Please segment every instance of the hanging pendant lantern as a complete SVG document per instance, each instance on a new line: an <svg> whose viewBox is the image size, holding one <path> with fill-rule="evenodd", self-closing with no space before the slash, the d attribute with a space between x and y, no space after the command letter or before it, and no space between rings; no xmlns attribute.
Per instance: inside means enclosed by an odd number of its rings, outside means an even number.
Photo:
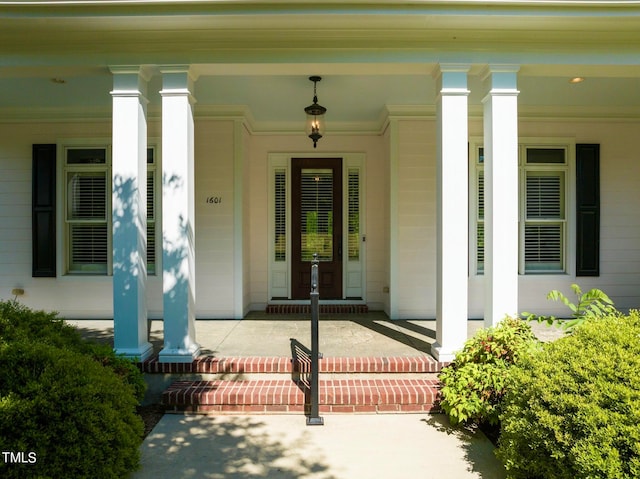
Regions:
<svg viewBox="0 0 640 479"><path fill-rule="evenodd" d="M304 109L307 115L306 134L312 139L314 148L316 148L318 140L323 137L324 131L324 115L327 111L326 108L318 104L316 89L316 84L321 80L321 76L312 76L308 79L314 83L314 89L313 104L308 106Z"/></svg>

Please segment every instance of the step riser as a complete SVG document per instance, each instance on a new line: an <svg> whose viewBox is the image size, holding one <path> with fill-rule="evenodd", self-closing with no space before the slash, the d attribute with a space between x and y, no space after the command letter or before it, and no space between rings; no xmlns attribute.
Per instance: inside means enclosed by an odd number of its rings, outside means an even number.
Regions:
<svg viewBox="0 0 640 479"><path fill-rule="evenodd" d="M283 380L264 380L239 382L219 381L184 381L174 383L163 395L163 402L169 410L206 413L294 413L309 412L309 391L306 384ZM358 379L320 381L319 401L321 412L332 413L395 413L436 412L439 382L435 379L374 379L368 380Z"/></svg>
<svg viewBox="0 0 640 479"><path fill-rule="evenodd" d="M176 373L154 374L145 373L144 376L147 380L152 380L157 379L163 382L168 383L187 380L192 381L214 381L218 380L243 382L241 381L266 380L290 380L295 382L307 380L310 374L308 373L221 373L217 374L209 373L186 373L182 374ZM378 379L391 376L395 379L437 379L438 373L393 373L392 375L383 373L320 373L319 378L323 380L356 379Z"/></svg>
<svg viewBox="0 0 640 479"><path fill-rule="evenodd" d="M193 405L189 406L167 406L166 413L184 413L221 415L246 414L310 414L310 406L290 405ZM410 414L423 413L434 414L442 412L438 405L428 404L422 405L319 405L319 414Z"/></svg>
<svg viewBox="0 0 640 479"><path fill-rule="evenodd" d="M232 358L203 357L197 359L191 363L161 363L156 359L152 359L139 364L141 371L150 374L224 374L275 373L289 374L296 372L308 372L310 368L310 362L308 358L302 357L294 362L291 358L281 357L254 357ZM319 359L320 373L438 373L444 365L431 357L376 357L338 358L334 357Z"/></svg>
<svg viewBox="0 0 640 479"><path fill-rule="evenodd" d="M309 413L310 395L308 385L311 360L307 351L298 347L293 359L284 357L254 357L232 358L203 357L186 364L164 364L152 359L139 366L151 380L155 378L166 386L167 380L176 379L162 394L162 402L169 411L227 414ZM437 375L443 365L430 356L413 357L387 357L323 358L319 360L320 378L319 400L321 413L401 413L436 412L439 387Z"/></svg>

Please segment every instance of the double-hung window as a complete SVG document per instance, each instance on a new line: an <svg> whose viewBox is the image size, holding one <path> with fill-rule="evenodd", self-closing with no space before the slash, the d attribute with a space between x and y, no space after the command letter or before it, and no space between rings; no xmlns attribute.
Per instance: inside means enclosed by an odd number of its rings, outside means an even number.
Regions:
<svg viewBox="0 0 640 479"><path fill-rule="evenodd" d="M568 146L553 146L521 145L519 163L519 273L524 274L550 274L566 272L567 258L567 216ZM483 275L485 254L484 235L485 208L484 179L484 148L476 147L473 156L472 196L471 211L472 224L471 237L475 239L475 251L471 251L471 258L475 259L475 272Z"/></svg>
<svg viewBox="0 0 640 479"><path fill-rule="evenodd" d="M523 239L521 249L520 270L526 274L533 273L561 273L565 271L566 241L567 220L566 216L567 148L551 147L526 147L522 147L521 188L522 203L520 217L521 230L519 235Z"/></svg>
<svg viewBox="0 0 640 479"><path fill-rule="evenodd" d="M110 149L106 146L65 148L64 176L65 180L65 205L64 218L66 253L66 272L70 274L83 274L106 275L111 273L112 254L111 183ZM154 148L148 148L147 154L147 269L149 274L155 274L156 262L156 223L157 201L157 167Z"/></svg>
<svg viewBox="0 0 640 479"><path fill-rule="evenodd" d="M85 273L106 275L109 271L110 263L110 210L111 179L108 147L88 147L78 148L74 147L65 149L65 221L67 252L67 272L72 273Z"/></svg>

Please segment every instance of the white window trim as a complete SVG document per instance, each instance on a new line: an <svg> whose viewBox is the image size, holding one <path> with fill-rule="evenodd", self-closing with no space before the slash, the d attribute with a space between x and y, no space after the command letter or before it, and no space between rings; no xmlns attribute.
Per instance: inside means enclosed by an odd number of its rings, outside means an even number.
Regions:
<svg viewBox="0 0 640 479"><path fill-rule="evenodd" d="M108 192L112 191L111 166L111 141L103 138L91 138L89 139L66 139L58 142L58 171L59 175L58 206L57 210L58 218L58 255L64 260L59 262L59 276L76 277L108 277L112 275L112 254L108 254L112 251L112 235L107 233L107 267L105 273L71 271L69 224L67 220L67 173L71 171L105 171L106 177L106 216L107 232L111 231L112 227L111 211L112 207L112 198ZM67 165L67 149L88 148L105 149L106 155L105 164L97 165Z"/></svg>
<svg viewBox="0 0 640 479"><path fill-rule="evenodd" d="M81 139L65 138L57 140L57 175L59 179L56 194L57 207L56 212L57 257L63 260L57 262L57 278L76 278L80 277L107 278L110 282L113 270L112 234L108 234L108 241L107 270L106 274L71 272L69 268L70 257L69 240L66 218L67 197L66 174L71 169L67 166L66 150L70 148L106 148L107 192L112 191L112 151L111 138L85 138ZM154 240L156 247L155 274L151 277L161 277L162 265L162 243L161 239L162 227L162 165L161 142L158 138L150 138L147 147L154 149L154 179L155 223L156 227ZM112 195L107 193L107 225L108 231L112 231ZM71 171L77 168L72 166ZM151 241L147 237L147 242Z"/></svg>
<svg viewBox="0 0 640 479"><path fill-rule="evenodd" d="M576 222L575 173L575 138L563 138L520 137L518 146L519 156L518 160L519 170L519 275L530 278L567 275L575 278L575 226ZM537 165L528 169L535 170L557 171L562 169L565 173L565 183L564 187L565 195L565 225L563 237L563 271L553 272L530 272L525 274L524 255L524 217L525 205L524 189L526 169L525 164L526 158L525 153L528 148L564 148L566 152L566 165ZM469 141L469 264L470 276L482 277L483 273L478 271L477 264L477 214L478 202L477 179L479 167L478 149L483 146L484 140L480 137L471 137Z"/></svg>

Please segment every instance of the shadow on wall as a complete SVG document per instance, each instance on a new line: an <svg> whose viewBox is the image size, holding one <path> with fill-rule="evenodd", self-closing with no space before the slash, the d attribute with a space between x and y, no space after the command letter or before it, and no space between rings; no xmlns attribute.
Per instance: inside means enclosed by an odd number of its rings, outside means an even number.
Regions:
<svg viewBox="0 0 640 479"><path fill-rule="evenodd" d="M136 206L134 200L136 189L132 179L126 179L120 175L115 175L113 182L113 259L114 294L118 294L124 298L129 297L131 292L135 291L135 284L139 275L147 276L147 258L146 260L147 244L146 217L145 213L146 209L143 205ZM133 246L139 244L137 248Z"/></svg>
<svg viewBox="0 0 640 479"><path fill-rule="evenodd" d="M134 200L137 190L133 179L117 175L113 178L113 255L114 299L123 311L138 311L138 297L136 293L139 279L147 276L147 243L156 240L152 237L147 238L147 214L156 215L154 202L147 201L148 197L142 198L143 204L137 205ZM194 243L194 232L191 222L177 211L176 215L165 219L169 228L163 228L162 271L157 273L163 275L164 310L173 316L178 312L182 314L194 305L195 299L188 283L190 273L195 265L189 263L194 257L188 254ZM163 195L170 206L174 202L174 198L184 187L183 180L175 175L163 177ZM171 336L186 344L165 344L169 348L189 347L190 332L186 330ZM150 259L159 266L156 258ZM188 328L188 322L184 320L184 326ZM175 221L176 225L171 225L170 221Z"/></svg>

